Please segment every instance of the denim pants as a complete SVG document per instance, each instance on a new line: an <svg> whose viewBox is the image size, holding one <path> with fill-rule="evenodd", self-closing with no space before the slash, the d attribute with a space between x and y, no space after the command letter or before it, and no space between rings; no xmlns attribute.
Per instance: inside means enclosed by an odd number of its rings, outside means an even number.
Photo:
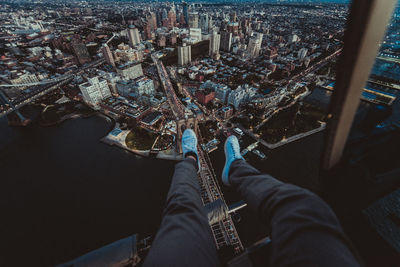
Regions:
<svg viewBox="0 0 400 267"><path fill-rule="evenodd" d="M283 183L268 175L263 174L243 160L238 160L232 163L229 176L231 185L236 188L251 209L258 214L263 223L267 225L270 230L271 244L271 253L268 260L271 266L320 266L329 267L360 266L359 260L348 239L344 234L337 218L331 209L325 202L312 192L290 184ZM200 195L200 189L197 179L196 163L193 159L187 158L175 166L175 171L170 188L161 224L148 255L143 266L220 266L216 248L205 210Z"/></svg>

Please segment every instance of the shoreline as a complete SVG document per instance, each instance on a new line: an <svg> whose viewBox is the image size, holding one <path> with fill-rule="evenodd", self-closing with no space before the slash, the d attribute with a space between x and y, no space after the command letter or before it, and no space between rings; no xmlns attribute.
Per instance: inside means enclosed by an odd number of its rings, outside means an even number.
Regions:
<svg viewBox="0 0 400 267"><path fill-rule="evenodd" d="M273 116L281 111L290 107L297 103L297 102L312 93L311 91L307 89L306 92L303 93L295 97L292 102L285 106L281 107L280 107L269 114L260 124L255 127L256 130L258 130L273 117Z"/></svg>
<svg viewBox="0 0 400 267"><path fill-rule="evenodd" d="M125 139L129 131L125 130L116 136L114 136L110 133L112 133L114 129L118 129L118 125L116 123L115 125L107 135L100 139L100 141L111 146L116 146L120 148L133 153L139 156L144 157L153 157L157 159L169 160L178 161L182 160L182 156L181 154L177 154L174 149L165 150L163 151L141 150L137 150L129 148L125 143ZM169 152L171 153L166 153Z"/></svg>
<svg viewBox="0 0 400 267"><path fill-rule="evenodd" d="M62 116L61 118L54 122L48 123L42 121L38 121L40 126L45 127L57 126L66 121L72 119L84 118L88 118L94 116L98 116L113 124L109 128L107 135L101 138L100 141L111 146L117 146L117 147L133 153L139 156L148 158L153 157L157 159L169 160L178 161L182 160L182 155L178 154L172 149L162 151L142 150L138 150L132 149L127 146L124 141L126 136L129 131L124 131L125 134L123 140L118 140L115 138L113 138L111 134L114 129L118 128L119 124L115 120L115 119L102 112L94 111L89 114L81 114L76 112Z"/></svg>
<svg viewBox="0 0 400 267"><path fill-rule="evenodd" d="M285 145L303 138L312 135L321 131L325 129L326 127L326 123L324 122L319 122L321 123L320 127L311 130L306 132L291 136L286 139L280 141L272 144L267 142L263 139L259 137L257 137L254 133L249 130L245 129L242 127L240 127L244 132L257 141L269 149L274 149L281 146Z"/></svg>
<svg viewBox="0 0 400 267"><path fill-rule="evenodd" d="M94 112L94 113L86 115L77 113L73 113L66 115L62 116L60 119L55 122L48 122L40 121L39 124L40 126L47 127L56 126L70 119L87 118L96 115L96 112Z"/></svg>

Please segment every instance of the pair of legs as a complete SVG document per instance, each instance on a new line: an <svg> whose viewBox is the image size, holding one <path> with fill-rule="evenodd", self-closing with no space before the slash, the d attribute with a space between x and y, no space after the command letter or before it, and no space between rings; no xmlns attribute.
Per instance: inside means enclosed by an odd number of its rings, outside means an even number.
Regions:
<svg viewBox="0 0 400 267"><path fill-rule="evenodd" d="M271 244L270 266L360 266L358 261L347 238L344 234L335 215L328 205L317 196L309 191L293 185L283 183L266 174L261 173L246 162L242 157L237 139L233 136L228 138L225 144L225 155L227 159L222 176L223 182L237 189L251 209L255 211L270 230ZM200 195L200 189L197 179L198 166L196 145L198 140L193 138L194 132L186 130L183 137L183 151L186 159L176 165L163 216L162 223L143 266L220 266L212 234Z"/></svg>

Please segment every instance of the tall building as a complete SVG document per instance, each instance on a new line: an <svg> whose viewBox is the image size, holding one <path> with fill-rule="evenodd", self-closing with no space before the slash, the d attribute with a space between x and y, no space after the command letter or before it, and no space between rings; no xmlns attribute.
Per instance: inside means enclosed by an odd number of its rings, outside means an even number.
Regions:
<svg viewBox="0 0 400 267"><path fill-rule="evenodd" d="M144 36L145 40L151 40L152 38L152 26L151 22L146 22L148 23L145 23L143 27L144 29Z"/></svg>
<svg viewBox="0 0 400 267"><path fill-rule="evenodd" d="M307 56L308 49L306 48L301 48L298 52L298 57L301 61L302 60Z"/></svg>
<svg viewBox="0 0 400 267"><path fill-rule="evenodd" d="M246 103L252 99L256 94L257 93L257 89L249 86L248 84L240 86L235 90L231 91L231 92L228 97L228 104L232 105L236 110L242 105Z"/></svg>
<svg viewBox="0 0 400 267"><path fill-rule="evenodd" d="M118 65L117 72L123 79L128 79L126 80L132 79L132 80L137 78L141 76L143 76L143 71L140 63L139 63L132 61L119 66Z"/></svg>
<svg viewBox="0 0 400 267"><path fill-rule="evenodd" d="M91 61L91 59L87 48L85 44L83 43L76 43L72 45L72 48L77 59L79 63L83 65L84 64Z"/></svg>
<svg viewBox="0 0 400 267"><path fill-rule="evenodd" d="M209 21L208 14L201 14L200 17L200 27L203 33L208 33L209 29Z"/></svg>
<svg viewBox="0 0 400 267"><path fill-rule="evenodd" d="M230 15L230 21L232 22L236 22L237 20L237 16L235 11L233 11Z"/></svg>
<svg viewBox="0 0 400 267"><path fill-rule="evenodd" d="M212 17L209 17L208 24L208 30L210 31L213 27L213 21Z"/></svg>
<svg viewBox="0 0 400 267"><path fill-rule="evenodd" d="M157 41L157 45L160 47L165 47L166 45L166 36L164 35L160 35L159 37L158 35Z"/></svg>
<svg viewBox="0 0 400 267"><path fill-rule="evenodd" d="M179 17L179 22L180 26L186 25L185 18L183 14L180 14Z"/></svg>
<svg viewBox="0 0 400 267"><path fill-rule="evenodd" d="M190 37L196 40L196 42L198 42L202 40L202 30L199 28L191 28L190 27L189 32Z"/></svg>
<svg viewBox="0 0 400 267"><path fill-rule="evenodd" d="M169 44L174 45L177 43L177 35L176 33L172 33L168 36L168 40Z"/></svg>
<svg viewBox="0 0 400 267"><path fill-rule="evenodd" d="M227 26L228 33L229 32L230 32L234 35L238 35L239 33L239 23L237 22L229 22Z"/></svg>
<svg viewBox="0 0 400 267"><path fill-rule="evenodd" d="M156 13L155 13L156 15L157 27L160 27L162 24L162 9L158 9Z"/></svg>
<svg viewBox="0 0 400 267"><path fill-rule="evenodd" d="M219 85L215 87L216 94L216 98L217 98L225 104L227 104L228 100L228 97L231 91L231 89L225 85L217 84Z"/></svg>
<svg viewBox="0 0 400 267"><path fill-rule="evenodd" d="M294 43L299 41L299 37L295 34L293 34L289 36L289 41L288 39L289 43Z"/></svg>
<svg viewBox="0 0 400 267"><path fill-rule="evenodd" d="M168 20L169 28L171 28L175 26L176 22L176 14L174 10L172 8L168 13Z"/></svg>
<svg viewBox="0 0 400 267"><path fill-rule="evenodd" d="M204 105L211 101L215 98L215 91L209 88L200 88L200 89L196 91L195 96L200 103Z"/></svg>
<svg viewBox="0 0 400 267"><path fill-rule="evenodd" d="M157 17L155 13L154 12L150 12L148 16L146 17L147 23L148 25L149 23L150 31L156 30L154 29L157 29Z"/></svg>
<svg viewBox="0 0 400 267"><path fill-rule="evenodd" d="M265 55L266 59L270 59L269 60L276 58L278 56L278 52L277 48L273 47L271 47L265 51Z"/></svg>
<svg viewBox="0 0 400 267"><path fill-rule="evenodd" d="M187 25L189 20L188 9L188 4L185 2L182 3L183 7L183 13L186 25Z"/></svg>
<svg viewBox="0 0 400 267"><path fill-rule="evenodd" d="M219 53L220 45L220 34L219 34L215 31L213 31L210 37L209 50L209 55L211 56Z"/></svg>
<svg viewBox="0 0 400 267"><path fill-rule="evenodd" d="M203 33L202 31L202 40L210 40L211 34L209 33Z"/></svg>
<svg viewBox="0 0 400 267"><path fill-rule="evenodd" d="M189 28L199 28L199 21L198 12L192 12L188 14L188 24Z"/></svg>
<svg viewBox="0 0 400 267"><path fill-rule="evenodd" d="M191 62L191 46L186 46L184 43L183 46L178 47L178 64L181 66L185 65Z"/></svg>
<svg viewBox="0 0 400 267"><path fill-rule="evenodd" d="M200 88L201 89L209 88L215 91L215 97L225 104L227 104L228 98L229 95L232 90L227 86L223 84L220 84L212 82L209 80L208 80L201 85Z"/></svg>
<svg viewBox="0 0 400 267"><path fill-rule="evenodd" d="M106 80L101 78L95 77L89 77L87 82L79 85L80 91L82 92L83 100L87 103L97 108L100 101L107 98L111 96L111 92L109 88Z"/></svg>
<svg viewBox="0 0 400 267"><path fill-rule="evenodd" d="M114 68L115 66L115 62L111 51L108 45L106 44L104 44L102 48L102 52L105 59L107 63L113 66Z"/></svg>
<svg viewBox="0 0 400 267"><path fill-rule="evenodd" d="M263 35L262 33L256 33L256 35L250 38L249 42L248 49L247 49L251 57L254 58L259 56L259 54L261 47Z"/></svg>
<svg viewBox="0 0 400 267"><path fill-rule="evenodd" d="M138 96L141 96L145 94L150 96L155 94L155 89L153 80L146 77L142 77L138 79L137 79L135 84L133 88L134 88L135 92Z"/></svg>
<svg viewBox="0 0 400 267"><path fill-rule="evenodd" d="M128 33L129 43L131 47L133 47L141 42L139 32L137 28L133 25L130 25L128 29Z"/></svg>
<svg viewBox="0 0 400 267"><path fill-rule="evenodd" d="M134 92L135 81L131 80L120 80L116 82L116 87L118 94L122 96L127 97L131 96Z"/></svg>
<svg viewBox="0 0 400 267"><path fill-rule="evenodd" d="M166 9L164 7L162 10L161 17L162 15L162 20L164 20L168 19L168 13Z"/></svg>
<svg viewBox="0 0 400 267"><path fill-rule="evenodd" d="M141 61L143 58L143 53L141 50L137 49L130 48L129 46L124 44L125 43L122 43L118 45L118 49L114 50L114 60L117 61L122 61L126 62L131 61Z"/></svg>
<svg viewBox="0 0 400 267"><path fill-rule="evenodd" d="M224 31L220 33L221 35L220 46L223 51L229 52L231 50L232 40L232 33L230 32L224 32Z"/></svg>
<svg viewBox="0 0 400 267"><path fill-rule="evenodd" d="M229 119L233 114L233 110L232 108L228 106L229 107L224 107L221 109L221 113L224 119Z"/></svg>
<svg viewBox="0 0 400 267"><path fill-rule="evenodd" d="M106 80L107 80L108 85L112 94L113 95L117 95L118 93L116 86L116 84L120 79L120 77L114 72L100 72L99 75Z"/></svg>

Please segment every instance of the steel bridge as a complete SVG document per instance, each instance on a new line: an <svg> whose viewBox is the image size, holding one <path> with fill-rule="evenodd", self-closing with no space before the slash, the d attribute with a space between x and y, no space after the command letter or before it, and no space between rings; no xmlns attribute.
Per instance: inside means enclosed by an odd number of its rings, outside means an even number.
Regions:
<svg viewBox="0 0 400 267"><path fill-rule="evenodd" d="M72 73L65 74L59 77L39 82L22 84L0 84L0 118L15 111L20 118L20 112L19 114L18 109L44 95L62 86L71 81L74 77L76 75L82 74L86 69L98 66L104 63L104 58L94 61L79 69ZM10 87L20 87L23 86L42 86L32 92L18 98L14 100L10 100L1 90L1 87L5 88Z"/></svg>
<svg viewBox="0 0 400 267"><path fill-rule="evenodd" d="M223 205L226 205L222 192L218 184L215 173L207 153L203 151L200 145L198 145L198 152L200 164L200 171L198 175L198 180L201 190L201 197L204 205L212 203L218 200L223 202ZM232 247L236 256L245 250L244 249L232 219L228 213L225 218L210 225L214 238L217 249L220 249L224 247ZM152 56L152 58L157 67L158 73L169 103L177 121L182 120L185 116L185 108L176 95L169 78L169 76L162 62ZM201 141L202 139L197 124L194 129ZM176 138L178 142L182 138ZM181 132L177 130L177 134Z"/></svg>

